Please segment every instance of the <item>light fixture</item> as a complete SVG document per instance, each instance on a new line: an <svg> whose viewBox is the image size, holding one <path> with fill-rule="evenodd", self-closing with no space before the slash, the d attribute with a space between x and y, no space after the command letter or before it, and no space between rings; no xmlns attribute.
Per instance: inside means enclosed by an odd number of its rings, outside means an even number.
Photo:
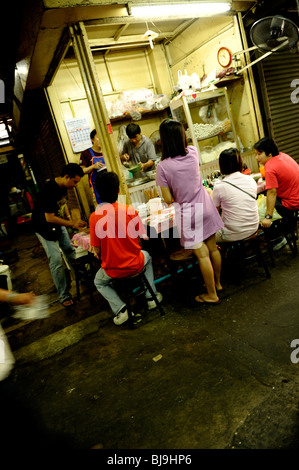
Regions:
<svg viewBox="0 0 299 470"><path fill-rule="evenodd" d="M167 18L173 16L179 16L183 17L187 16L196 17L206 17L227 12L231 9L231 4L227 2L209 2L193 3L190 2L186 3L175 3L142 5L136 6L131 6L131 15L136 17L145 18L163 17Z"/></svg>
<svg viewBox="0 0 299 470"><path fill-rule="evenodd" d="M153 31L148 29L148 25L146 21L147 30L142 37L144 38L142 39L148 39L150 44L151 49L153 49L153 39L157 38L159 34Z"/></svg>

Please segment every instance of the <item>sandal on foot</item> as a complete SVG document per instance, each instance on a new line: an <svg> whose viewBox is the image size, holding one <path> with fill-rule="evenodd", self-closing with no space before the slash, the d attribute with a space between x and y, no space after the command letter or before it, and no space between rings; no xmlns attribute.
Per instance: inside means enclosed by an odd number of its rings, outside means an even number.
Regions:
<svg viewBox="0 0 299 470"><path fill-rule="evenodd" d="M219 300L215 302L216 301L206 301L203 297L202 298L199 294L195 299L197 303L203 303L208 304L217 305L221 303L221 302L220 298Z"/></svg>
<svg viewBox="0 0 299 470"><path fill-rule="evenodd" d="M65 307L66 308L70 308L74 306L74 302L72 298L68 298L70 299L67 299L62 302L61 301L61 305Z"/></svg>

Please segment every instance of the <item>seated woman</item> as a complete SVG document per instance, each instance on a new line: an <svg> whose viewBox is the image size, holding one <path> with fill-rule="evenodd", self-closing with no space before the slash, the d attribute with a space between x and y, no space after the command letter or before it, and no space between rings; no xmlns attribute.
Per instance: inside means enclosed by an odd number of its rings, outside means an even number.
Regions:
<svg viewBox="0 0 299 470"><path fill-rule="evenodd" d="M246 238L255 233L259 225L259 221L258 208L256 199L257 195L257 185L255 181L251 176L242 174L242 162L240 154L238 150L234 148L230 148L220 153L219 160L220 170L224 178L215 184L213 191L213 200L219 212L221 212L221 216L224 223L224 227L216 233L216 242L227 242L239 240Z"/></svg>

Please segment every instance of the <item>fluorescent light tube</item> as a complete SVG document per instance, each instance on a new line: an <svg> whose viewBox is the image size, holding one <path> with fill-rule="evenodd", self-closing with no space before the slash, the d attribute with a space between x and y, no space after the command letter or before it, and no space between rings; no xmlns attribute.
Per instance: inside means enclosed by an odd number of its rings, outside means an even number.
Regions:
<svg viewBox="0 0 299 470"><path fill-rule="evenodd" d="M208 2L204 3L198 3L172 4L172 3L160 5L156 4L149 5L131 6L131 15L134 16L143 18L148 17L164 17L166 18L170 16L192 16L206 17L221 13L225 13L231 9L230 3L225 3Z"/></svg>

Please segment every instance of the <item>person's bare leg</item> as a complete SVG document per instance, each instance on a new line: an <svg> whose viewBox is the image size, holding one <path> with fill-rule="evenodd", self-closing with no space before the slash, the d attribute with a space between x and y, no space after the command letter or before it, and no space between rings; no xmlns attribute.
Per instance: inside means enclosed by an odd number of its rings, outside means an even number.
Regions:
<svg viewBox="0 0 299 470"><path fill-rule="evenodd" d="M202 246L193 250L198 260L200 269L207 291L207 293L196 297L196 299L199 303L204 302L211 302L211 303L219 301L216 290L215 285L215 280L213 266L209 254L209 250L204 241Z"/></svg>
<svg viewBox="0 0 299 470"><path fill-rule="evenodd" d="M217 291L221 291L223 288L221 284L221 266L222 264L221 255L218 248L216 242L216 238L214 234L213 236L209 237L205 242L209 250L209 253L213 267L215 279L215 286Z"/></svg>

